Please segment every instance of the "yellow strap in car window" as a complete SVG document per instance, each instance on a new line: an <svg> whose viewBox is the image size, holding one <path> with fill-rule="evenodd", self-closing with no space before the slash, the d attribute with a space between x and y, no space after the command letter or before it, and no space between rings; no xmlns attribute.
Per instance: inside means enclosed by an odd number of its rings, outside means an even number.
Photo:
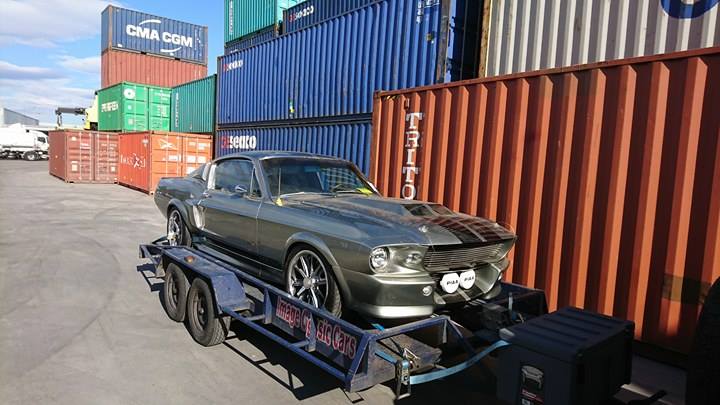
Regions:
<svg viewBox="0 0 720 405"><path fill-rule="evenodd" d="M280 197L279 196L276 200L276 205L281 206L283 206L283 203Z"/></svg>
<svg viewBox="0 0 720 405"><path fill-rule="evenodd" d="M373 193L372 191L367 188L363 187L360 187L356 189L356 190L366 195L372 195Z"/></svg>

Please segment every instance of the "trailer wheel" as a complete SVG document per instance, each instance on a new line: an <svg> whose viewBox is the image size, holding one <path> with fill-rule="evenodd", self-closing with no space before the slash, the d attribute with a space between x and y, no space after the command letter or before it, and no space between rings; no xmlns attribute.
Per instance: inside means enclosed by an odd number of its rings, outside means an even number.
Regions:
<svg viewBox="0 0 720 405"><path fill-rule="evenodd" d="M163 306L169 318L180 323L185 319L186 309L186 304L189 287L189 282L185 274L179 267L174 264L170 264L166 272L163 287L161 291L161 298Z"/></svg>
<svg viewBox="0 0 720 405"><path fill-rule="evenodd" d="M692 347L688 357L688 368L686 378L686 403L690 405L717 403L717 399L720 395L720 278L714 282L707 295L698 322Z"/></svg>
<svg viewBox="0 0 720 405"><path fill-rule="evenodd" d="M218 314L213 300L213 296L207 282L201 278L196 278L193 282L188 293L186 318L188 330L195 341L204 346L213 346L223 342L228 334L230 317L222 317Z"/></svg>
<svg viewBox="0 0 720 405"><path fill-rule="evenodd" d="M25 152L22 157L24 160L31 161L36 161L38 158L38 156L36 152L32 151L27 151L29 152Z"/></svg>

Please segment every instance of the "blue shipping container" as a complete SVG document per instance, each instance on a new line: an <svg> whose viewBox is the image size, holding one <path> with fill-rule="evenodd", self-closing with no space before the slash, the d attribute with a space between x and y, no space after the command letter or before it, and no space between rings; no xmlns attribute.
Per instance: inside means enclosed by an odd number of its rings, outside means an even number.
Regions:
<svg viewBox="0 0 720 405"><path fill-rule="evenodd" d="M114 49L128 50L164 56L197 63L207 65L208 27L188 23L112 6L108 6L102 13L101 42L101 50Z"/></svg>
<svg viewBox="0 0 720 405"><path fill-rule="evenodd" d="M382 0L296 32L282 35L276 39L218 58L218 125L226 127L245 123L365 114L372 113L372 94L378 90L390 90L427 85L464 78L462 72L448 56L463 55L457 50L467 46L468 37L460 33L449 34L448 29L465 30L454 16L443 16L442 10L453 13L453 8L443 6L439 0L414 1L410 0ZM476 54L467 56L477 62Z"/></svg>
<svg viewBox="0 0 720 405"><path fill-rule="evenodd" d="M217 135L215 143L216 147L216 157L249 150L272 150L308 152L323 155L333 156L352 161L363 173L368 174L372 131L370 121L349 123L331 123L300 126L287 126L220 130Z"/></svg>
<svg viewBox="0 0 720 405"><path fill-rule="evenodd" d="M224 44L224 54L226 55L243 50L256 45L275 39L278 35L277 25L272 25L247 36L238 39Z"/></svg>
<svg viewBox="0 0 720 405"><path fill-rule="evenodd" d="M297 31L325 20L343 14L347 12L367 5L372 2L378 0L346 0L342 1L332 0L307 0L302 3L289 8L283 12L283 29L284 33L289 33Z"/></svg>

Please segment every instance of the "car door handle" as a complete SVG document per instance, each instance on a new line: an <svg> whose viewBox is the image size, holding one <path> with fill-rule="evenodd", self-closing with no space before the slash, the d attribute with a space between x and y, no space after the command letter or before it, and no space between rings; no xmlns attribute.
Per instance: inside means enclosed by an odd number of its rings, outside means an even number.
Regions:
<svg viewBox="0 0 720 405"><path fill-rule="evenodd" d="M201 198L210 198L211 196L211 194L206 191L204 191L201 196L203 197Z"/></svg>

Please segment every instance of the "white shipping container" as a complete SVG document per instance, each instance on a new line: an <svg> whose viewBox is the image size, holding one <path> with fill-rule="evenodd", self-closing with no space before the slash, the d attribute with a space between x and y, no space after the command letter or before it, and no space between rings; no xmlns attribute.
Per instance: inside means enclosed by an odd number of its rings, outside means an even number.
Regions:
<svg viewBox="0 0 720 405"><path fill-rule="evenodd" d="M481 51L480 76L493 76L633 57L652 55L720 45L720 30L717 25L720 12L719 0L485 0L491 2L489 16L485 19L488 39L486 49Z"/></svg>

